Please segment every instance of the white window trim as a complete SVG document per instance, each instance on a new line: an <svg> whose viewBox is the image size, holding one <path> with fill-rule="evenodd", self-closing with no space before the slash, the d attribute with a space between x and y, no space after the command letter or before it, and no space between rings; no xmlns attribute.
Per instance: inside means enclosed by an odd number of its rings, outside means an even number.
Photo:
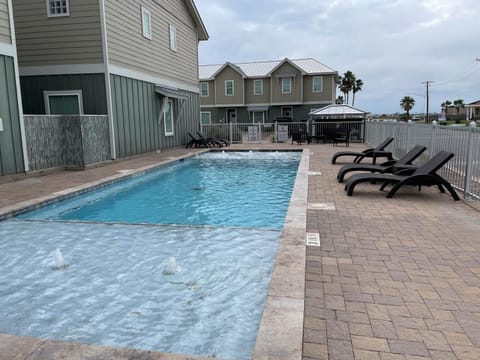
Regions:
<svg viewBox="0 0 480 360"><path fill-rule="evenodd" d="M263 79L254 79L253 84L253 92L254 96L258 96L263 95ZM256 93L256 87L255 85L257 81L259 81L261 85L260 87L261 89L260 93Z"/></svg>
<svg viewBox="0 0 480 360"><path fill-rule="evenodd" d="M167 101L170 105L171 120L172 126L172 130L171 132L167 132L167 125L166 120L167 122L166 115L166 108L165 108L163 113L164 127L164 132L165 136L173 136L175 132L174 129L174 122L175 124L174 117L174 104L173 100L169 98Z"/></svg>
<svg viewBox="0 0 480 360"><path fill-rule="evenodd" d="M66 13L58 14L52 14L50 10L50 0L46 0L47 10L47 16L50 17L59 17L70 16L69 5L69 0L66 0L66 5L67 11Z"/></svg>
<svg viewBox="0 0 480 360"><path fill-rule="evenodd" d="M281 85L281 90L282 94L291 94L292 92L293 83L292 78L288 77L284 78L282 78ZM288 80L290 83L289 91L288 92L284 91L284 82Z"/></svg>
<svg viewBox="0 0 480 360"><path fill-rule="evenodd" d="M169 34L170 50L177 52L177 34L176 27L172 25L169 25Z"/></svg>
<svg viewBox="0 0 480 360"><path fill-rule="evenodd" d="M208 82L200 82L200 96L203 97L208 97L209 95L209 86ZM206 95L203 95L202 90L202 84L206 84Z"/></svg>
<svg viewBox="0 0 480 360"><path fill-rule="evenodd" d="M225 80L225 96L234 96L234 80ZM232 94L227 94L227 83L231 83L232 84L231 89L232 87Z"/></svg>
<svg viewBox="0 0 480 360"><path fill-rule="evenodd" d="M312 81L312 92L317 93L323 92L323 80L322 76L313 76ZM320 80L320 90L315 90L315 80L316 78Z"/></svg>
<svg viewBox="0 0 480 360"><path fill-rule="evenodd" d="M211 112L207 111L201 111L201 125L206 125L203 121L203 114L208 114L208 119L209 121L207 125L210 125L211 123Z"/></svg>
<svg viewBox="0 0 480 360"><path fill-rule="evenodd" d="M152 21L151 14L149 10L142 6L141 7L141 17L142 33L143 37L144 37L150 40L152 39ZM144 27L145 16L148 16L149 20L148 33L145 32L145 25Z"/></svg>
<svg viewBox="0 0 480 360"><path fill-rule="evenodd" d="M83 101L82 90L71 90L67 91L45 91L43 92L44 96L44 100L46 113L47 115L51 115L50 108L49 97L52 96L69 96L76 95L78 100L79 110L80 115L84 115L83 106Z"/></svg>

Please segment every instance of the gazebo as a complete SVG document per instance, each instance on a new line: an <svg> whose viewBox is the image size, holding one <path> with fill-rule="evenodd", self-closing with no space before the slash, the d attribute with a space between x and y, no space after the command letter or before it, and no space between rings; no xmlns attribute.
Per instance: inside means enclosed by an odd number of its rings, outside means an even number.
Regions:
<svg viewBox="0 0 480 360"><path fill-rule="evenodd" d="M352 106L343 104L332 104L322 108L313 110L309 114L309 126L311 137L321 138L325 141L335 137L339 133L348 133L352 140L362 140L363 128L364 121L368 113Z"/></svg>
<svg viewBox="0 0 480 360"><path fill-rule="evenodd" d="M367 112L351 106L343 104L332 104L325 107L311 111L309 114L310 118L317 121L326 120L335 120L362 121L366 118Z"/></svg>

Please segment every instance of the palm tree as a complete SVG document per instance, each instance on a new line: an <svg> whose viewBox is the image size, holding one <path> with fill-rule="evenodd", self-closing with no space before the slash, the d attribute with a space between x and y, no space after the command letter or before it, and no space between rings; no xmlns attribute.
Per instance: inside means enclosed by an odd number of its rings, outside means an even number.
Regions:
<svg viewBox="0 0 480 360"><path fill-rule="evenodd" d="M410 119L409 112L414 106L415 104L415 99L409 96L405 96L402 100L401 98L400 104L401 108L406 111L407 119Z"/></svg>
<svg viewBox="0 0 480 360"><path fill-rule="evenodd" d="M445 113L445 118L447 121L448 113L448 109L452 104L452 102L448 100L447 100L441 104L442 109Z"/></svg>
<svg viewBox="0 0 480 360"><path fill-rule="evenodd" d="M355 81L352 88L352 106L354 106L355 98L355 94L360 91L362 90L363 82L361 79L355 79Z"/></svg>
<svg viewBox="0 0 480 360"><path fill-rule="evenodd" d="M348 71L346 72L345 72L343 77L339 75L339 89L344 95L345 103L348 104L349 102L349 95L350 91L352 91L356 80L355 76L352 71Z"/></svg>
<svg viewBox="0 0 480 360"><path fill-rule="evenodd" d="M456 121L458 124L459 120L459 113L460 109L465 107L464 100L462 99L458 99L453 101L453 106L455 107L456 111Z"/></svg>
<svg viewBox="0 0 480 360"><path fill-rule="evenodd" d="M338 96L335 102L335 104L343 104L344 102L344 97L342 96Z"/></svg>

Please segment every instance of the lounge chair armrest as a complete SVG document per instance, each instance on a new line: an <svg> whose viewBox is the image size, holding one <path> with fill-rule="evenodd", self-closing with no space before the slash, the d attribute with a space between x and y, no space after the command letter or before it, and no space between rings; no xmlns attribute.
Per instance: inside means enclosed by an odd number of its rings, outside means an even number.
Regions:
<svg viewBox="0 0 480 360"><path fill-rule="evenodd" d="M405 175L409 175L413 174L416 169L414 168L409 168L407 169L402 169L394 173L396 175L400 175L404 176Z"/></svg>
<svg viewBox="0 0 480 360"><path fill-rule="evenodd" d="M391 160L384 162L379 165L381 166L390 167L394 165L397 161L395 160Z"/></svg>
<svg viewBox="0 0 480 360"><path fill-rule="evenodd" d="M368 148L370 149L366 149L361 152L367 154L374 152L372 151L376 151L375 150L374 148Z"/></svg>

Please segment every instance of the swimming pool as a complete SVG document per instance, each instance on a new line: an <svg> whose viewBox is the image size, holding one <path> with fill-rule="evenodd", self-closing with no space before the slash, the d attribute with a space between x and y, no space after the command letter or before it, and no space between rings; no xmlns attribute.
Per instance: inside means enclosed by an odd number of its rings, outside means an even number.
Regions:
<svg viewBox="0 0 480 360"><path fill-rule="evenodd" d="M16 219L0 223L0 251L5 255L1 260L0 296L5 302L0 305L0 324L4 324L0 331L24 335L64 339L75 341L192 354L215 356L226 359L246 359L250 357L267 289L280 234L280 227L271 219L250 225L231 225L229 216L219 216L228 220L210 225L205 220L185 226L132 225L131 219L111 220L112 225L94 218L95 223L84 223L87 219L61 219L65 214L82 213L78 197L23 216L21 220ZM60 271L52 271L53 253L56 247L61 247L69 267ZM101 196L92 199L92 194L84 194L85 204L96 205L111 195L112 188L104 188ZM215 153L208 161L228 162L233 154ZM262 183L243 184L247 180L244 176L238 178L246 188L258 190ZM268 157L269 153L255 154L242 153L241 158ZM121 193L132 185L129 181L116 185ZM164 272L173 257L176 263L173 273ZM273 153L269 162L280 163L282 155ZM258 218L262 212L257 202L253 215ZM19 298L19 289L27 289L27 297ZM174 165L179 171L189 164L185 162ZM287 204L291 189L280 187L283 193L288 193ZM8 310L13 306L19 309L15 314ZM268 197L260 202L269 207ZM214 209L218 207L218 197L213 203ZM132 182L148 180L134 178ZM65 205L73 200L74 206ZM268 185L272 184L270 175Z"/></svg>
<svg viewBox="0 0 480 360"><path fill-rule="evenodd" d="M273 228L280 229L283 225L300 157L299 152L212 152L179 162L140 177L135 177L100 190L50 205L44 208L19 216L24 219L49 220L67 220L136 223L200 225Z"/></svg>

